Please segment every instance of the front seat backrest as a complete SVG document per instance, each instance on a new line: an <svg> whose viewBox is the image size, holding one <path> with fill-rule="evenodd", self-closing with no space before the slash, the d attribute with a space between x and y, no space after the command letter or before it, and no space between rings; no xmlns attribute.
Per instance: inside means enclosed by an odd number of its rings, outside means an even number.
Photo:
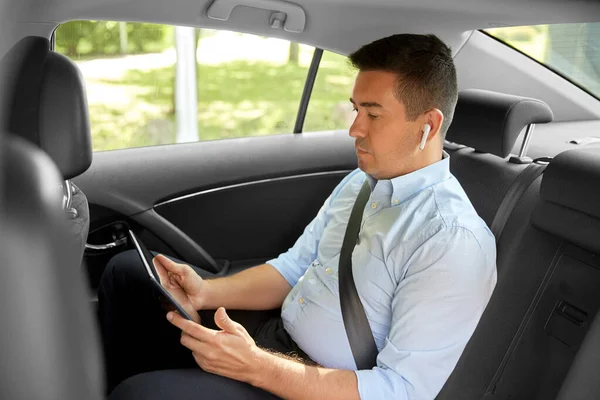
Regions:
<svg viewBox="0 0 600 400"><path fill-rule="evenodd" d="M27 58L20 69L13 72L14 89L15 95L8 112L8 130L28 140L46 152L58 167L64 180L63 189L65 194L64 207L72 221L70 225L71 237L69 241L78 249L82 257L89 228L89 211L86 197L70 180L86 171L91 164L92 156L90 128L86 92L81 74L76 65L66 57L50 50L50 44L47 39L40 37L26 37L16 44L5 57L6 62L23 56ZM28 49L26 56L23 49Z"/></svg>
<svg viewBox="0 0 600 400"><path fill-rule="evenodd" d="M60 174L47 155L20 137L2 137L3 146L0 150L0 237L2 260L0 264L0 317L3 321L0 336L0 399L20 400L100 399L103 385L97 331L87 299L83 276L78 266L79 258L65 246L65 219L61 209Z"/></svg>
<svg viewBox="0 0 600 400"><path fill-rule="evenodd" d="M79 255L66 246L65 218L61 210L61 195L59 185L63 178L55 165L46 153L22 138L6 134L0 128L0 278L0 316L3 322L0 331L0 399L18 400L100 399L103 391L102 371L97 330L86 292L85 280L77 265L80 261ZM15 104L22 93L17 91L16 77L28 68L35 70L36 58L40 56L35 41L27 40L11 50L0 62L0 126L6 127ZM35 72L29 75L35 80Z"/></svg>

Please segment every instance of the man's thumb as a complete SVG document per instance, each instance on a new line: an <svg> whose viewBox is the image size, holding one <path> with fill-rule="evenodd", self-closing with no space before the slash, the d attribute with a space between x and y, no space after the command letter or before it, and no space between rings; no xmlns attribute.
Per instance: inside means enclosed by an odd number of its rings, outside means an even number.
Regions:
<svg viewBox="0 0 600 400"><path fill-rule="evenodd" d="M224 307L220 307L215 314L215 322L218 327L225 331L229 333L237 333L237 324L228 316Z"/></svg>
<svg viewBox="0 0 600 400"><path fill-rule="evenodd" d="M161 254L159 254L153 259L155 260L165 269L170 272L176 273L179 274L183 274L183 273L185 269L180 265L176 263L167 257Z"/></svg>

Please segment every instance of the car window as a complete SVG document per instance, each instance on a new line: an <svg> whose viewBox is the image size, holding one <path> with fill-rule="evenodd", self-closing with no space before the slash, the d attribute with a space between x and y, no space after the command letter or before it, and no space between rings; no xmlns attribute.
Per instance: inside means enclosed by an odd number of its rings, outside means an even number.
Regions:
<svg viewBox="0 0 600 400"><path fill-rule="evenodd" d="M303 131L307 132L316 131L348 129L355 117L349 98L351 97L356 71L349 66L347 57L333 52L324 51L319 67L307 111Z"/></svg>
<svg viewBox="0 0 600 400"><path fill-rule="evenodd" d="M596 97L600 99L600 23L575 23L573 24L563 24L528 26L495 28L485 30L485 32L520 51L553 70Z"/></svg>
<svg viewBox="0 0 600 400"><path fill-rule="evenodd" d="M55 50L71 58L79 67L86 81L94 150L107 150L173 143L286 133L292 133L314 48L283 40L234 32L178 27L166 25L104 21L72 21L59 26L55 33Z"/></svg>

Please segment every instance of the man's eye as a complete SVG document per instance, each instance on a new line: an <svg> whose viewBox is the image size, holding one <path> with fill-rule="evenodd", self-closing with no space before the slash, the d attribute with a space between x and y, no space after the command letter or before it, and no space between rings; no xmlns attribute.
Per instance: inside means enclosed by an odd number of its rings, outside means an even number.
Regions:
<svg viewBox="0 0 600 400"><path fill-rule="evenodd" d="M358 109L355 107L353 107L352 110L354 112L358 112Z"/></svg>
<svg viewBox="0 0 600 400"><path fill-rule="evenodd" d="M369 118L373 120L378 118L380 116L374 115L369 113L369 115L368 113Z"/></svg>

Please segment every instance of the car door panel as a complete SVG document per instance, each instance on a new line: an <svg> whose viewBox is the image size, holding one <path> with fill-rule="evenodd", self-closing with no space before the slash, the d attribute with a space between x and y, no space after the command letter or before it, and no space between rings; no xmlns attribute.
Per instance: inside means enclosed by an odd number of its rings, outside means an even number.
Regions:
<svg viewBox="0 0 600 400"><path fill-rule="evenodd" d="M137 230L144 230L152 248L155 244L160 249L193 264L210 268L210 257L231 260L234 265L244 265L251 260L266 260L289 248L314 216L331 191L344 176L357 166L352 140L346 130L295 135L290 134L128 149L95 153L92 165L88 171L76 179L75 183L87 194L91 209L90 233L95 232L114 221L123 220ZM94 254L95 276L106 261Z"/></svg>
<svg viewBox="0 0 600 400"><path fill-rule="evenodd" d="M199 195L160 205L155 209L157 213L186 233L203 247L212 257L238 260L259 257L270 257L275 256L289 247L302 232L304 228L314 217L323 203L324 199L350 170L342 170L322 173L299 175L229 187L218 190L204 192Z"/></svg>

